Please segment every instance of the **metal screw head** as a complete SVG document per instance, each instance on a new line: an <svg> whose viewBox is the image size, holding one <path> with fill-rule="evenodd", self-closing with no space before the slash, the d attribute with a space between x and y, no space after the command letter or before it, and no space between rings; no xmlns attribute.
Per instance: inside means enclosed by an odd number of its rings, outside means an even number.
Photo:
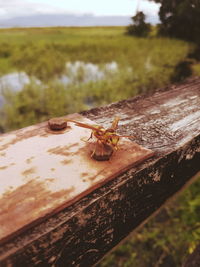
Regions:
<svg viewBox="0 0 200 267"><path fill-rule="evenodd" d="M50 130L54 131L58 131L63 130L67 127L67 123L64 119L60 118L53 118L48 121L48 126L50 129Z"/></svg>
<svg viewBox="0 0 200 267"><path fill-rule="evenodd" d="M113 153L113 148L110 146L106 144L101 144L103 145L97 144L93 145L95 146L94 151L92 153L92 158L98 161L105 161L109 160Z"/></svg>

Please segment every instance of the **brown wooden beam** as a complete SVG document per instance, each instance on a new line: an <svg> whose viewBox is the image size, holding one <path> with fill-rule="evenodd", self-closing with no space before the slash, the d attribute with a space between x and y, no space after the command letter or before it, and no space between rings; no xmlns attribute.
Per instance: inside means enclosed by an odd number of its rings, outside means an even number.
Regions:
<svg viewBox="0 0 200 267"><path fill-rule="evenodd" d="M183 267L199 267L200 263L200 245L198 245L193 252L193 253L190 254L186 259L182 266Z"/></svg>
<svg viewBox="0 0 200 267"><path fill-rule="evenodd" d="M91 266L97 262L132 231L143 222L172 196L178 191L195 175L200 171L200 79L194 79L183 84L166 88L148 96L140 96L82 113L82 115L108 128L115 115L121 118L118 133L125 135L134 135L138 144L155 151L155 155L136 167L130 169L106 184L90 193L70 206L61 210L47 219L41 221L3 242L0 248L0 262L2 266Z"/></svg>

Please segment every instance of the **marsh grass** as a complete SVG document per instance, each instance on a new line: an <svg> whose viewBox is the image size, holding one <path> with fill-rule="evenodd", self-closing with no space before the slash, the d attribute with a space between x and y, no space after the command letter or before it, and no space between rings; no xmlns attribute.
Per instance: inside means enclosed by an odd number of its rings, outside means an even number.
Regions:
<svg viewBox="0 0 200 267"><path fill-rule="evenodd" d="M4 113L5 121L11 122L0 126L7 130L17 128L46 119L51 115L56 114L63 115L72 112L80 111L81 108L86 108L109 103L134 96L139 93L146 92L169 84L176 65L187 57L187 54L193 49L192 45L186 42L164 38L136 38L125 35L125 28L120 27L66 28L59 27L57 28L38 28L0 29L0 75L15 71L22 71L26 73L31 77L35 77L41 81L43 85L39 85L32 83L21 92L15 94L15 102L4 107ZM84 63L91 63L96 64L100 67L104 64L114 61L120 67L116 74L101 80L90 82L85 84L78 81L68 86L56 83L59 77L66 73L66 63L80 61ZM63 92L64 101L59 100L60 104L57 111L50 99L52 104L46 106L46 110L42 116L33 109L31 119L26 119L28 115L21 106L21 102L27 102L21 99L28 97L28 91L30 95L37 89L39 96L48 99L48 95L54 95L55 100L59 95L59 89ZM13 114L17 114L22 120L12 118ZM47 100L43 100L38 101L37 105ZM69 103L73 103L73 109ZM40 110L44 109L41 105ZM28 106L25 110L29 110Z"/></svg>
<svg viewBox="0 0 200 267"><path fill-rule="evenodd" d="M30 74L46 80L50 79L64 70L63 62L71 61L72 62L77 60L85 62L89 62L99 64L115 61L121 66L132 66L135 76L139 78L150 72L153 74L159 74L159 78L170 73L175 65L181 60L185 58L192 46L185 42L163 38L151 38L147 39L130 37L125 35L123 27L95 27L93 28L44 28L22 29L6 29L0 30L0 58L5 58L9 60L12 67L26 71ZM40 74L42 69L46 69L44 74ZM164 69L166 74L161 75ZM148 62L149 67L145 66Z"/></svg>

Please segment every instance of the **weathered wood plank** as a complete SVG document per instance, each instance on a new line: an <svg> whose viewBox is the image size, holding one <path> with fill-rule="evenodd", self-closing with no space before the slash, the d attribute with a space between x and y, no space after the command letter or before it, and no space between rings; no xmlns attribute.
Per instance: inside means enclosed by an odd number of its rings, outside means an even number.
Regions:
<svg viewBox="0 0 200 267"><path fill-rule="evenodd" d="M182 267L199 267L200 265L200 245L198 245L195 250L194 250L192 254L189 255L183 264Z"/></svg>
<svg viewBox="0 0 200 267"><path fill-rule="evenodd" d="M10 133L2 135L0 139L0 149L2 156L0 160L0 241L7 239L17 231L22 230L26 227L46 216L50 216L62 209L70 205L89 193L130 168L153 155L152 151L144 148L133 142L124 138L120 140L117 153L114 153L109 161L96 161L91 158L91 150L94 145L92 142L85 142L82 140L88 140L92 130L79 127L69 121L66 129L58 132L54 132L49 130L47 122L35 126L32 126ZM83 117L78 114L73 114L73 119L80 122L90 125L95 125L92 121ZM69 117L64 118L69 120Z"/></svg>
<svg viewBox="0 0 200 267"><path fill-rule="evenodd" d="M154 157L139 165L129 170L83 198L69 207L65 208L55 215L2 244L0 251L1 266L19 266L90 266L95 263L161 206L171 196L180 189L193 176L200 171L200 79L195 79L178 86L173 86L149 96L141 96L104 107L81 113L86 117L106 127L110 125L114 116L118 115L122 119L118 130L121 134L137 136L136 142L156 152Z"/></svg>

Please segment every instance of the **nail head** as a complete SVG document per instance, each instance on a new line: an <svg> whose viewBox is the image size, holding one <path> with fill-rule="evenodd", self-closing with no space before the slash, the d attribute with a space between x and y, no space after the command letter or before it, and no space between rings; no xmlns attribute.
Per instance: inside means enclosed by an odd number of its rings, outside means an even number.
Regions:
<svg viewBox="0 0 200 267"><path fill-rule="evenodd" d="M57 131L65 129L67 127L67 123L64 119L60 118L53 118L48 121L48 125L51 130Z"/></svg>
<svg viewBox="0 0 200 267"><path fill-rule="evenodd" d="M94 146L95 151L96 152L92 153L92 158L98 161L105 161L109 160L113 153L113 148L111 146L104 144L101 145L97 144L96 143L96 147Z"/></svg>

